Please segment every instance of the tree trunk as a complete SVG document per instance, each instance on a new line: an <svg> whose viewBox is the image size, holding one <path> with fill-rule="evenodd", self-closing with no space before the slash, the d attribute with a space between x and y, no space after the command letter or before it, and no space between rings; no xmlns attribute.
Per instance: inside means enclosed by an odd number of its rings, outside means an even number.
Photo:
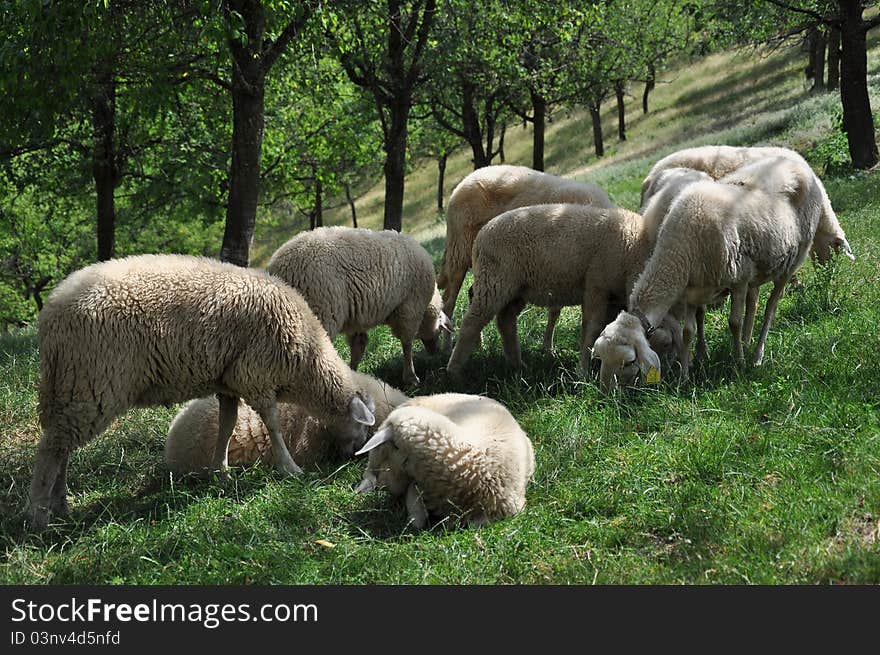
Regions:
<svg viewBox="0 0 880 655"><path fill-rule="evenodd" d="M592 123L594 142L595 156L600 157L604 156L604 148L601 121L600 112L600 102L596 102L589 105L589 109Z"/></svg>
<svg viewBox="0 0 880 655"><path fill-rule="evenodd" d="M498 154L500 159L500 163L503 164L505 163L505 158L504 143L506 131L506 122L504 122L501 128L501 132L499 138L499 143Z"/></svg>
<svg viewBox="0 0 880 655"><path fill-rule="evenodd" d="M358 228L357 219L357 215L356 210L355 203L351 195L350 184L345 181L344 186L347 203L348 203L351 211L353 228Z"/></svg>
<svg viewBox="0 0 880 655"><path fill-rule="evenodd" d="M437 159L438 169L437 203L438 214L443 212L444 190L444 184L445 172L448 156L448 152L444 151L442 155Z"/></svg>
<svg viewBox="0 0 880 655"><path fill-rule="evenodd" d="M315 185L315 205L314 210L316 227L323 227L323 188L321 180L316 178Z"/></svg>
<svg viewBox="0 0 880 655"><path fill-rule="evenodd" d="M808 34L809 52L809 59L808 76L812 76L813 84L811 88L811 92L817 92L824 89L824 73L825 61L826 39L825 34L821 26L810 29Z"/></svg>
<svg viewBox="0 0 880 655"><path fill-rule="evenodd" d="M531 96L533 111L533 161L532 168L539 171L544 171L544 142L547 104L545 99L538 94L532 91Z"/></svg>
<svg viewBox="0 0 880 655"><path fill-rule="evenodd" d="M840 69L840 30L831 26L828 38L828 59L827 63L828 69L827 81L826 86L827 90L834 90L839 87Z"/></svg>
<svg viewBox="0 0 880 655"><path fill-rule="evenodd" d="M385 195L383 228L401 231L406 167L407 124L410 107L410 98L405 94L395 99L390 105L388 129L385 138L385 147L386 157L383 169L385 177Z"/></svg>
<svg viewBox="0 0 880 655"><path fill-rule="evenodd" d="M626 141L625 111L624 96L625 92L624 81L618 81L615 85L615 92L617 104L618 118L618 136L620 141Z"/></svg>
<svg viewBox="0 0 880 655"><path fill-rule="evenodd" d="M488 165L489 161L486 150L483 145L482 135L479 122L479 117L474 104L475 87L471 82L465 81L462 85L462 130L466 140L471 147L474 170Z"/></svg>
<svg viewBox="0 0 880 655"><path fill-rule="evenodd" d="M94 138L94 146L92 162L92 172L95 183L96 195L97 226L96 230L97 244L97 260L104 261L113 258L115 247L115 189L119 181L119 173L116 160L115 131L115 113L116 83L114 75L105 75L99 83L92 99L92 119Z"/></svg>
<svg viewBox="0 0 880 655"><path fill-rule="evenodd" d="M648 114L648 100L649 94L655 87L656 71L653 62L647 62L648 75L645 84L642 101L643 114Z"/></svg>
<svg viewBox="0 0 880 655"><path fill-rule="evenodd" d="M261 2L230 2L231 8L242 17L247 35L246 43L230 40L232 63L231 89L233 108L232 152L225 228L220 255L220 260L245 267L249 264L249 249L253 238L260 187L260 175L261 153L264 125L264 114L265 72L261 61L263 35L265 19Z"/></svg>
<svg viewBox="0 0 880 655"><path fill-rule="evenodd" d="M852 164L860 169L872 168L878 161L878 148L875 140L873 121L867 86L866 30L862 20L862 8L860 0L839 0L843 22L841 33L842 46L840 92L843 109L843 124L846 132Z"/></svg>

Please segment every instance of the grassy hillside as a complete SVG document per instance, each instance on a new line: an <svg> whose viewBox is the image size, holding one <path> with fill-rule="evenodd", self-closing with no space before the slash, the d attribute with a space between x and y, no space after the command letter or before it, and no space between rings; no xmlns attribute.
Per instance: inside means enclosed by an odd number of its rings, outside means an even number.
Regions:
<svg viewBox="0 0 880 655"><path fill-rule="evenodd" d="M529 307L519 320L525 367L517 376L505 371L497 331L490 325L468 368L466 392L483 393L506 403L531 437L536 447L537 469L523 514L480 530L452 529L443 523L416 535L407 530L405 510L382 493L354 494L364 462L332 462L293 481L261 468L234 471L228 485L171 476L161 465L163 438L177 408L132 411L71 458L72 519L36 536L25 531L22 511L39 427L36 416L37 342L32 329L0 336L0 504L0 583L775 583L880 582L880 383L880 187L876 173L825 172L824 162L840 152L840 140L831 133L837 98L806 94L800 53L780 52L763 59L753 52L717 55L670 72L652 96L652 112L642 117L635 97L630 100L629 142L617 143L610 107L606 113L607 157L594 160L588 119L581 113L557 113L547 137L547 171L601 184L621 206L636 207L641 179L658 157L683 147L705 143L789 145L806 154L821 175L858 259L817 273L809 263L779 309L763 367L738 372L732 362L725 309L708 313L709 360L688 385L672 382L603 398L594 381L576 377L579 312L565 309L558 329L556 359L539 352L545 312ZM440 257L444 227L434 211L435 170L428 163L408 178L404 225ZM400 348L385 329L375 331L362 369L400 385ZM451 389L441 360L418 352L416 364L426 394ZM530 163L530 132L516 127L507 136L508 163ZM381 187L376 187L358 202L362 225L381 225ZM880 107L880 49L874 41L869 66L873 106ZM258 234L257 262L288 236L280 228ZM449 162L447 193L471 169L464 152Z"/></svg>

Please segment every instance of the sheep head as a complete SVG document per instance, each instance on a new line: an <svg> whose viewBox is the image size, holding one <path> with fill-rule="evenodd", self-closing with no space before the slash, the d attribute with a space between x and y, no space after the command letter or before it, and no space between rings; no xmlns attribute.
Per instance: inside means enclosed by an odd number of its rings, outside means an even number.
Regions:
<svg viewBox="0 0 880 655"><path fill-rule="evenodd" d="M593 355L601 360L600 378L601 388L606 393L612 391L620 384L631 384L640 372L646 376L652 367L659 373L661 367L659 357L650 346L639 318L623 310L614 321L605 327L593 346Z"/></svg>
<svg viewBox="0 0 880 655"><path fill-rule="evenodd" d="M339 450L345 456L351 456L367 439L369 427L375 424L375 403L371 395L363 390L358 390L348 403L348 411L343 417L328 420L328 426L336 438Z"/></svg>
<svg viewBox="0 0 880 655"><path fill-rule="evenodd" d="M430 354L436 354L439 350L439 340L440 332L443 331L452 334L453 330L452 326L452 322L442 308L442 299L436 287L432 298L426 309L417 334L418 338L423 341L426 351Z"/></svg>

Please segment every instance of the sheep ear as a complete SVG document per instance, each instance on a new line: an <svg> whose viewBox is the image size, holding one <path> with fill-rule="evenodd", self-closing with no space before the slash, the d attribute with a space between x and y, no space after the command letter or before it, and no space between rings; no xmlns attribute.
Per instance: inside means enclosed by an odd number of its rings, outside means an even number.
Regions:
<svg viewBox="0 0 880 655"><path fill-rule="evenodd" d="M635 341L634 346L638 365L643 375L647 377L653 368L658 381L661 369L660 358L651 348L646 338L640 335Z"/></svg>
<svg viewBox="0 0 880 655"><path fill-rule="evenodd" d="M376 488L378 480L374 472L367 469L364 474L363 478L356 488L356 493L367 493L372 491Z"/></svg>
<svg viewBox="0 0 880 655"><path fill-rule="evenodd" d="M452 325L452 321L444 311L441 311L440 317L440 321L439 326L441 330L445 331L450 334L454 334L454 330Z"/></svg>
<svg viewBox="0 0 880 655"><path fill-rule="evenodd" d="M354 396L349 404L350 415L352 419L361 424L372 426L375 422L375 417L373 413L359 396Z"/></svg>
<svg viewBox="0 0 880 655"><path fill-rule="evenodd" d="M375 433L364 445L361 449L354 453L357 456L366 453L387 442L393 440L394 433L391 427L384 427Z"/></svg>

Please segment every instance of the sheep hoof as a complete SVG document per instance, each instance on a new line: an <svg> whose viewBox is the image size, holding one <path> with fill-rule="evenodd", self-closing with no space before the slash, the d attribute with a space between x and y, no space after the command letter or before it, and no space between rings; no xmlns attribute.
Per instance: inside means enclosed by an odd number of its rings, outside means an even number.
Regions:
<svg viewBox="0 0 880 655"><path fill-rule="evenodd" d="M303 470L294 462L292 458L289 457L276 464L276 470L288 476L297 476L303 474Z"/></svg>

